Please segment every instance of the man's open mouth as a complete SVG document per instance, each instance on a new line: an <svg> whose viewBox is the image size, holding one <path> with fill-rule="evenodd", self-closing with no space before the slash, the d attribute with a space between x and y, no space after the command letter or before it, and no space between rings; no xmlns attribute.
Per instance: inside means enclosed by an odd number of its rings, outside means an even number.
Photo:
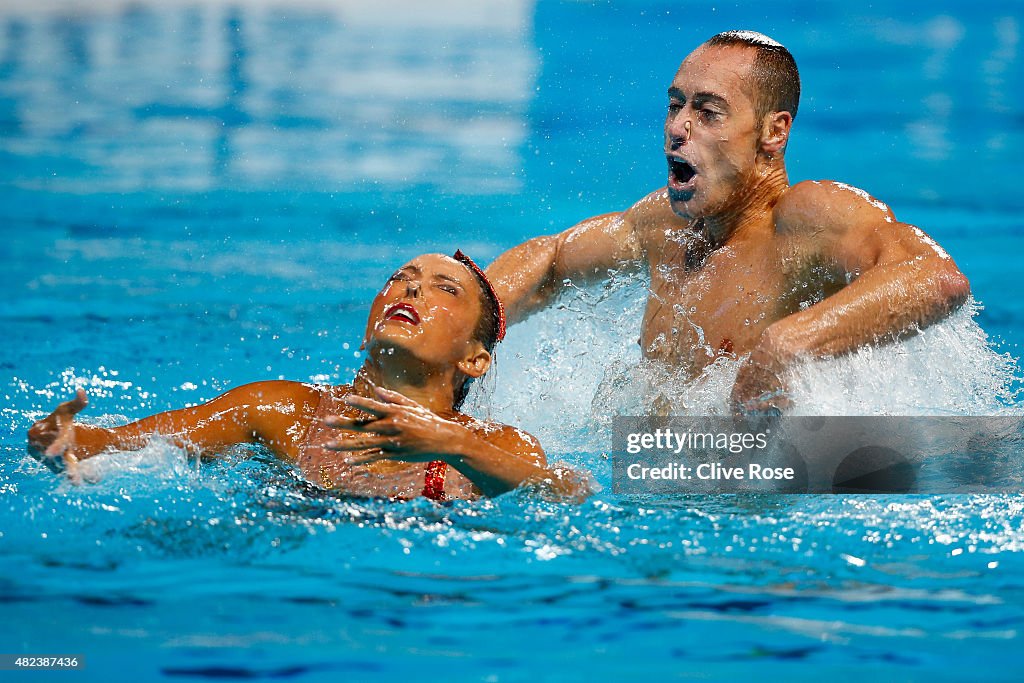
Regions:
<svg viewBox="0 0 1024 683"><path fill-rule="evenodd" d="M685 185L691 181L696 174L695 169L687 162L681 159L673 157L667 157L669 166L670 182L674 184Z"/></svg>
<svg viewBox="0 0 1024 683"><path fill-rule="evenodd" d="M407 303L397 303L388 307L385 311L384 318L387 320L401 320L409 323L417 326L420 322L420 318L417 312L413 306Z"/></svg>

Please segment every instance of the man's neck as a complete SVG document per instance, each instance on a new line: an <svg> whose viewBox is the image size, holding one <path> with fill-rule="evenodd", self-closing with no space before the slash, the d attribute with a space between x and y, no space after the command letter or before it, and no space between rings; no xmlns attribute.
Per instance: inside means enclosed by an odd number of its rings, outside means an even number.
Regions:
<svg viewBox="0 0 1024 683"><path fill-rule="evenodd" d="M772 211L778 200L789 186L788 177L782 159L760 163L754 172L756 177L728 203L724 210L714 215L703 217L697 224L698 231L707 242L710 249L717 249L735 238L751 232L772 227L772 222L764 220Z"/></svg>
<svg viewBox="0 0 1024 683"><path fill-rule="evenodd" d="M438 373L422 365L397 361L400 351L393 354L368 354L367 358L353 380L353 392L359 395L377 399L374 389L379 387L398 392L435 412L447 412L453 409L454 396L453 373Z"/></svg>

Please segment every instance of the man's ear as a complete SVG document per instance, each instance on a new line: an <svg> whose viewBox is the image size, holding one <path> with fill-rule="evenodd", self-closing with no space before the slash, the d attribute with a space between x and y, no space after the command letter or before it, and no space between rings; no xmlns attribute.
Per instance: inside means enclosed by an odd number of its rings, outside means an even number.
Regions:
<svg viewBox="0 0 1024 683"><path fill-rule="evenodd" d="M492 359L490 353L479 344L475 346L473 352L465 358L457 363L458 370L465 375L471 378L479 378L487 372L491 364Z"/></svg>
<svg viewBox="0 0 1024 683"><path fill-rule="evenodd" d="M780 111L766 115L763 122L762 131L761 150L770 157L781 156L785 149L788 141L793 119L792 115L786 111Z"/></svg>

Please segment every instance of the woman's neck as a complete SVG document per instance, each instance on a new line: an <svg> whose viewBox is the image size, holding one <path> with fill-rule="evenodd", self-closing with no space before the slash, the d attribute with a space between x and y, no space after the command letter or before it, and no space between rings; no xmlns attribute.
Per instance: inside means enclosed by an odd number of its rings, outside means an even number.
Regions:
<svg viewBox="0 0 1024 683"><path fill-rule="evenodd" d="M380 387L400 393L436 413L449 412L453 411L454 395L454 370L450 369L444 372L418 364L399 361L395 354L370 354L353 379L353 390L356 394L377 399L373 389Z"/></svg>

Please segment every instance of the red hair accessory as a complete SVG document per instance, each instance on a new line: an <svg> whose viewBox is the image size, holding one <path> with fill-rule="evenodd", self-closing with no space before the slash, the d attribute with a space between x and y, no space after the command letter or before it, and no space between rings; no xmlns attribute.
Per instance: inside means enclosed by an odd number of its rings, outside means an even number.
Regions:
<svg viewBox="0 0 1024 683"><path fill-rule="evenodd" d="M496 340L500 342L505 337L506 329L506 319L504 306L483 270L469 257L458 249L453 256L454 259L467 266L478 278L484 287L486 293L493 301L496 305L498 316L498 330Z"/></svg>

